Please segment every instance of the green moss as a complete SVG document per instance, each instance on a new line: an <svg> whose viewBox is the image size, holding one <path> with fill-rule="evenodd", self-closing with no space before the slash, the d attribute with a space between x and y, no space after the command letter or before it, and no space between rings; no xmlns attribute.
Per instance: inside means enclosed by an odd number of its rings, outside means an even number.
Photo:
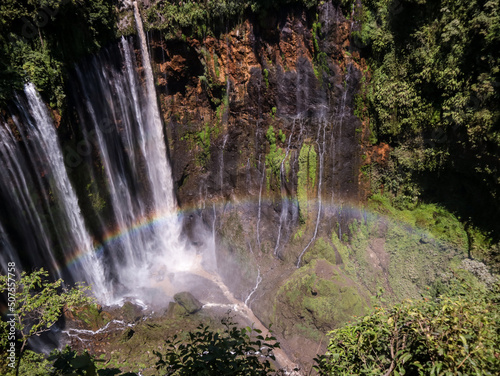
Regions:
<svg viewBox="0 0 500 376"><path fill-rule="evenodd" d="M301 223L305 223L308 216L308 206L309 196L313 196L312 192L315 187L317 162L317 154L313 145L304 143L300 151L298 160L299 168L297 175L298 176L297 197L299 205L299 215Z"/></svg>
<svg viewBox="0 0 500 376"><path fill-rule="evenodd" d="M267 69L265 67L263 70L263 78L267 89L268 87L269 89L269 81L268 76L269 78L269 73Z"/></svg>
<svg viewBox="0 0 500 376"><path fill-rule="evenodd" d="M335 251L332 245L327 241L326 241L321 237L317 238L313 246L307 252L304 256L304 263L308 263L315 259L324 259L332 264L336 264L336 256Z"/></svg>
<svg viewBox="0 0 500 376"><path fill-rule="evenodd" d="M106 205L106 203L104 199L100 194L96 186L94 181L90 182L92 183L87 184L86 188L88 196L90 200L92 207L96 212L96 213L100 213L105 209Z"/></svg>
<svg viewBox="0 0 500 376"><path fill-rule="evenodd" d="M220 74L218 58L218 55L216 54L215 53L213 57L214 65L215 78L218 79Z"/></svg>
<svg viewBox="0 0 500 376"><path fill-rule="evenodd" d="M283 133L281 129L279 131L279 138L282 143L285 143L286 139L286 135ZM273 107L273 113L276 113L276 109L277 108Z"/></svg>
<svg viewBox="0 0 500 376"><path fill-rule="evenodd" d="M300 321L303 326L300 331L312 339L325 331L337 327L351 319L351 317L364 314L367 304L359 293L357 288L353 281L347 278L331 263L322 259L318 259L295 271L292 275L279 290L276 297L275 321L285 326L284 330L288 332L295 331L296 320ZM279 316L283 309L287 312L285 317L297 316L290 322L281 320Z"/></svg>
<svg viewBox="0 0 500 376"><path fill-rule="evenodd" d="M351 277L356 277L356 271L354 263L351 259L352 251L350 247L340 241L336 232L337 231L333 231L331 237L332 243L340 256L342 261L341 267L343 268L345 273Z"/></svg>
<svg viewBox="0 0 500 376"><path fill-rule="evenodd" d="M369 203L369 207L396 220L427 231L435 237L448 242L463 250L467 249L468 243L468 238L464 227L457 218L457 217L442 207L435 204L431 204L421 203L412 208L401 210L396 209L393 204L390 197L378 194L371 196Z"/></svg>
<svg viewBox="0 0 500 376"><path fill-rule="evenodd" d="M321 23L318 21L313 23L312 31L312 35L314 52L313 65L314 73L318 80L322 83L323 81L323 72L329 73L328 62L328 55L320 50L319 41L321 27Z"/></svg>
<svg viewBox="0 0 500 376"><path fill-rule="evenodd" d="M293 240L296 241L301 239L304 234L305 229L305 225L303 223L297 230L294 235Z"/></svg>
<svg viewBox="0 0 500 376"><path fill-rule="evenodd" d="M210 128L207 123L202 130L198 134L198 138L197 140L198 144L201 148L202 152L201 157L204 161L208 161L210 158L210 142L211 128Z"/></svg>
<svg viewBox="0 0 500 376"><path fill-rule="evenodd" d="M275 132L273 127L271 125L266 133L266 138L269 143L269 152L267 153L265 158L266 168L267 187L270 189L272 180L276 181L276 188L279 189L281 185L281 175L280 173L281 165L286 155L286 151L276 146L276 141L277 141Z"/></svg>
<svg viewBox="0 0 500 376"><path fill-rule="evenodd" d="M95 330L102 327L107 324L110 320L109 316L101 312L96 304L91 304L81 308L79 311L74 312L75 317L83 322L92 329Z"/></svg>

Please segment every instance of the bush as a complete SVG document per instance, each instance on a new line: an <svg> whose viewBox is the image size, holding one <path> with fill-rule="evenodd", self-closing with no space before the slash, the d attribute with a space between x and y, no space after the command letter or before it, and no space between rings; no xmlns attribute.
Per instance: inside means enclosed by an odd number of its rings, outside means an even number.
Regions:
<svg viewBox="0 0 500 376"><path fill-rule="evenodd" d="M458 283L454 280L446 282L445 293L433 298L429 296L417 301L405 301L389 309L376 308L372 314L366 316L356 323L330 332L331 338L327 353L316 360L319 375L409 375L495 375L500 367L500 315L498 308L500 293L498 284L493 290L488 290L481 284Z"/></svg>
<svg viewBox="0 0 500 376"><path fill-rule="evenodd" d="M169 375L184 376L199 375L209 376L230 375L268 375L272 368L269 359L275 359L272 350L279 347L279 343L274 342L276 338L269 336L262 336L260 330L248 327L241 329L236 327L229 320L223 320L224 329L222 333L211 331L208 326L200 325L195 332L188 333L188 341L182 340L175 336L170 340L166 340L167 350L165 354L154 352L159 358L156 368ZM253 336L254 331L257 335Z"/></svg>

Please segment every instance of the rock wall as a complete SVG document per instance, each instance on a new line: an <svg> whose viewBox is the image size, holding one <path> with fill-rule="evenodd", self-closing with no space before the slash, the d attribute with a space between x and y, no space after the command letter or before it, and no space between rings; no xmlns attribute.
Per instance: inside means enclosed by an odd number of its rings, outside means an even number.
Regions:
<svg viewBox="0 0 500 376"><path fill-rule="evenodd" d="M359 85L362 70L349 53L349 23L339 10L328 4L319 8L318 16L321 27L315 32L311 31L315 15L299 9L267 18L264 27L247 20L219 38L208 37L202 40L191 38L166 42L159 33L152 35L152 50L157 71L159 93L166 126L179 199L182 204L193 205L210 199L233 199L258 195L262 173L266 175L265 195L279 201L283 189L292 197L297 195L299 153L304 144L313 145L317 154L323 153L322 195L331 198L334 194L336 202L359 198L358 177L361 123L353 114L353 98ZM288 169L280 186L280 175L273 170L285 156ZM268 134L270 126L274 131L276 138L274 153ZM317 196L319 177L317 173L313 196ZM320 163L317 157L317 172Z"/></svg>
<svg viewBox="0 0 500 376"><path fill-rule="evenodd" d="M360 120L353 114L354 100L362 78L363 63L356 51L350 49L350 32L354 25L330 2L313 11L297 8L269 16L261 22L248 19L220 36L201 39L186 37L166 41L160 32L150 32L151 52L178 198L181 207L190 213L186 217L186 231L199 249L216 238L219 271L238 298L246 302L265 323L276 322L284 337L295 336L277 313L275 300L278 290L304 261L303 257L321 236L347 227L352 216L347 208L363 199L364 193L360 172L363 137L367 132ZM213 239L200 236L202 227L213 232ZM367 296L356 294L355 302L361 307Z"/></svg>

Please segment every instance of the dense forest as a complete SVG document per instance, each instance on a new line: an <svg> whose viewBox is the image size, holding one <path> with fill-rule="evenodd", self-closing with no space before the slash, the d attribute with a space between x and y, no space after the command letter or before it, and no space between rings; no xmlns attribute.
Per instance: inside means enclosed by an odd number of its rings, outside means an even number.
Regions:
<svg viewBox="0 0 500 376"><path fill-rule="evenodd" d="M253 310L263 323L277 323L276 335L207 316L195 316L178 300L165 311L166 322L155 317L140 324L133 307L125 305L110 315L79 285L72 289L43 270L20 274L15 294L20 317L16 325L19 361L13 369L5 355L0 360L0 373L34 375L130 375L147 370L145 374L192 375L300 375L315 372L321 375L494 375L500 367L500 324L498 278L500 267L500 72L500 0L332 0L297 0L139 1L156 77L156 88L168 138L167 149L173 165L173 173L180 206L196 206L188 200L198 181L211 182L214 200L230 200L240 183L224 184L223 180L245 179L259 203L258 217L247 222L256 227L258 249L280 264L288 279L271 279L263 286L276 295L271 303L262 302ZM72 81L76 78L75 67L103 51L111 56L118 41L137 37L132 2L116 0L4 0L0 5L0 125L13 128L17 99L27 81L33 83L49 110L64 143L75 145L80 135ZM311 66L308 83L316 92L310 108L328 103L351 111L353 150L344 169L352 174L345 191L356 185L356 203L348 203L360 213L346 215L331 225L321 215L322 178L333 187L335 180L325 168L325 128L321 120L286 119L286 90L279 86L294 72L305 71ZM113 321L112 316L138 325L117 333L118 355L128 351L131 360L103 360L106 356L69 347L45 355L32 351L27 340L61 324L60 317L96 331ZM254 249L240 251L243 231L238 221L228 214L227 224L217 227L226 249L218 263L243 275L232 287L239 294L243 284L258 282L245 301L245 306L259 286L265 258L251 265ZM109 196L100 187L107 185L103 165L91 160L70 172L91 229L110 219ZM296 332L316 345L319 353L303 370L277 370L275 362L281 346L287 351ZM263 191L270 197L269 210L261 213L265 224L279 222L278 241L271 246L258 237ZM279 251L285 197L299 206L297 218L283 247L294 252ZM235 81L233 56L239 47L247 56L251 50L262 60L243 63L249 72L244 85ZM205 200L202 208L214 216L201 217L216 241L216 216L224 217L226 211ZM246 105L258 114L253 135L238 120ZM0 328L0 350L6 354L9 346L9 324L5 315ZM380 273L360 252L366 248L380 259ZM374 245L382 239L395 268ZM0 277L0 292L11 292L7 276ZM233 160L224 162L224 148L229 138ZM88 185L85 180L94 167L99 172ZM161 346L157 335L162 330L169 334ZM295 60L294 43L305 45ZM318 210L308 203L315 194L319 200ZM333 159L339 154L332 131ZM210 117L195 113L205 106ZM262 144L251 151L253 137ZM412 252L419 246L430 256ZM240 85L246 93L236 99Z"/></svg>

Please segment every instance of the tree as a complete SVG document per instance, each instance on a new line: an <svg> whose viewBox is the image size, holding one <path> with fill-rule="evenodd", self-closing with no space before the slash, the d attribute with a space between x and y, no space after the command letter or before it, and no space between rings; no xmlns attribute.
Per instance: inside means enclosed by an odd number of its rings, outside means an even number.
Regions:
<svg viewBox="0 0 500 376"><path fill-rule="evenodd" d="M91 304L95 304L94 299L86 294L91 287L85 287L81 284L77 284L75 288L69 289L62 287L63 283L61 279L54 282L49 281L47 271L41 269L30 273L22 272L20 279L16 281L8 276L0 276L0 293L8 292L9 310L7 317L8 321L1 326L0 345L6 346L8 341L12 339L9 334L8 326L12 325L16 328L17 340L20 344L15 369L18 376L20 363L28 341L33 336L38 336L45 332L49 331L64 313L78 307Z"/></svg>
<svg viewBox="0 0 500 376"><path fill-rule="evenodd" d="M189 338L185 340L180 339L176 336L166 341L167 349L165 355L155 352L159 358L157 365L157 370L166 371L166 375L185 376L197 375L202 376L237 375L243 376L259 376L269 375L272 369L269 359L275 359L272 350L280 347L274 337L269 336L263 337L260 330L248 327L239 329L229 320L223 320L224 329L222 333L210 330L208 326L200 325L196 331L188 333Z"/></svg>

